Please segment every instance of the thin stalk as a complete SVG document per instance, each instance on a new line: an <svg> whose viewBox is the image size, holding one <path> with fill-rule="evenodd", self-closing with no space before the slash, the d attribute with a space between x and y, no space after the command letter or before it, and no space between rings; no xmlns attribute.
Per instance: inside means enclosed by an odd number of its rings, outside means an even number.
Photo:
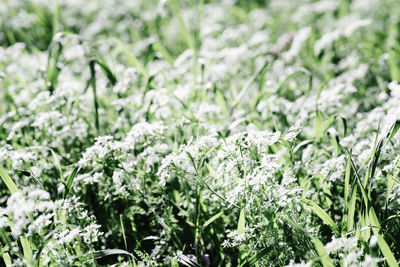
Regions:
<svg viewBox="0 0 400 267"><path fill-rule="evenodd" d="M96 81L95 61L96 60L91 60L89 63L91 76L90 81L91 86L92 88L94 101L95 115L95 126L98 133L99 131L99 116L98 111L99 107L97 98Z"/></svg>

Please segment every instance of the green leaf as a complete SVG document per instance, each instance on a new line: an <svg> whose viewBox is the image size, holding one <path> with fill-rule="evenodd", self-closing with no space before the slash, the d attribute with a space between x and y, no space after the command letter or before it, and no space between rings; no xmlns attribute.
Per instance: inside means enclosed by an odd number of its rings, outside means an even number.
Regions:
<svg viewBox="0 0 400 267"><path fill-rule="evenodd" d="M271 246L269 246L256 252L256 254L245 260L240 266L246 267L248 266L252 266L254 265L261 259L271 251Z"/></svg>
<svg viewBox="0 0 400 267"><path fill-rule="evenodd" d="M335 116L332 116L326 121L323 120L322 115L318 110L314 119L314 135L317 140L320 140L323 136L325 132L331 125L334 121L335 120Z"/></svg>
<svg viewBox="0 0 400 267"><path fill-rule="evenodd" d="M223 114L226 118L229 118L229 114L228 107L227 107L225 99L221 91L217 90L216 93L216 99L215 99L217 103L221 109L221 110Z"/></svg>
<svg viewBox="0 0 400 267"><path fill-rule="evenodd" d="M163 47L159 41L157 41L152 44L152 48L156 51L162 54L163 58L169 63L173 66L174 60L166 48L164 46Z"/></svg>
<svg viewBox="0 0 400 267"><path fill-rule="evenodd" d="M0 176L10 192L11 192L11 194L15 193L19 191L18 187L17 187L11 178L0 164Z"/></svg>
<svg viewBox="0 0 400 267"><path fill-rule="evenodd" d="M297 145L296 146L293 150L293 153L295 153L301 148L304 146L305 146L313 142L312 140L305 140L301 142Z"/></svg>
<svg viewBox="0 0 400 267"><path fill-rule="evenodd" d="M198 264L185 255L183 254L182 254L178 256L178 261L185 266L190 267L200 267L202 266Z"/></svg>
<svg viewBox="0 0 400 267"><path fill-rule="evenodd" d="M333 263L325 249L324 246L320 240L316 238L311 236L311 239L315 246L315 248L319 256L321 262L324 267L334 267Z"/></svg>
<svg viewBox="0 0 400 267"><path fill-rule="evenodd" d="M123 216L124 215L120 214L120 222L122 234L123 235L124 245L126 250L128 249L127 246L127 242L126 237L125 230L123 222Z"/></svg>
<svg viewBox="0 0 400 267"><path fill-rule="evenodd" d="M106 256L117 255L126 255L131 257L133 261L135 259L134 255L124 250L120 249L104 249L106 250L101 250L95 251L92 253L93 255L96 259L101 258Z"/></svg>
<svg viewBox="0 0 400 267"><path fill-rule="evenodd" d="M382 237L379 233L377 242L380 249L382 253L385 258L387 264L391 267L397 267L399 266L389 246L383 237Z"/></svg>
<svg viewBox="0 0 400 267"><path fill-rule="evenodd" d="M394 169L388 180L387 184L386 201L386 205L388 205L390 194L393 187L395 183L396 179L397 178L400 172L400 159L396 164Z"/></svg>
<svg viewBox="0 0 400 267"><path fill-rule="evenodd" d="M338 227L331 217L317 204L314 202L310 200L302 198L301 200L308 206L310 207L313 212L329 226L336 235L339 235Z"/></svg>
<svg viewBox="0 0 400 267"><path fill-rule="evenodd" d="M245 222L245 212L243 207L240 212L240 216L239 217L237 231L239 235L240 235L244 234Z"/></svg>
<svg viewBox="0 0 400 267"><path fill-rule="evenodd" d="M346 166L345 178L344 195L344 200L345 208L348 204L348 201L347 203L348 197L350 184L351 166L351 154L349 154L349 155Z"/></svg>
<svg viewBox="0 0 400 267"><path fill-rule="evenodd" d="M355 212L355 207L357 195L357 188L358 187L354 186L352 194L349 205L347 217L347 231L348 231L352 230L354 226Z"/></svg>
<svg viewBox="0 0 400 267"><path fill-rule="evenodd" d="M64 179L63 173L59 159L57 155L54 151L55 150L51 149L50 150L52 154L53 160L54 158L54 163L59 173L61 179Z"/></svg>
<svg viewBox="0 0 400 267"><path fill-rule="evenodd" d="M63 195L64 200L68 195L70 191L72 184L80 169L80 166L77 164L70 175L69 176L67 180L65 185L65 189Z"/></svg>
<svg viewBox="0 0 400 267"><path fill-rule="evenodd" d="M400 80L400 68L397 62L398 54L394 49L390 48L389 51L389 57L387 60L389 67L391 75L391 79L394 80Z"/></svg>
<svg viewBox="0 0 400 267"><path fill-rule="evenodd" d="M300 68L287 76L286 77L279 85L276 91L278 95L279 94L282 92L280 92L288 82L297 76L301 74L302 74L308 77L309 79L309 88L308 88L310 91L312 84L312 74L308 70L304 68Z"/></svg>
<svg viewBox="0 0 400 267"><path fill-rule="evenodd" d="M28 266L32 266L32 257L33 255L31 247L29 242L27 238L23 236L20 236L20 241L23 249L23 253L26 260Z"/></svg>
<svg viewBox="0 0 400 267"><path fill-rule="evenodd" d="M177 0L173 0L171 1L173 12L178 21L181 33L187 45L187 47L194 50L195 48L194 42L192 37L189 32L182 18L180 11L179 5Z"/></svg>
<svg viewBox="0 0 400 267"><path fill-rule="evenodd" d="M112 84L110 85L114 85L117 83L117 79L115 75L112 72L110 68L106 62L101 55L97 55L98 58L100 58L100 60L96 59L95 62L101 69L106 76L109 81Z"/></svg>
<svg viewBox="0 0 400 267"><path fill-rule="evenodd" d="M150 76L149 74L144 67L140 62L138 59L129 49L120 39L113 37L115 38L113 38L120 47L125 54L128 65L131 66L136 67L139 72L140 73L141 73L146 81L148 80Z"/></svg>
<svg viewBox="0 0 400 267"><path fill-rule="evenodd" d="M329 131L328 130L328 134L330 138L331 143L338 155L339 154L341 153L341 147L339 142L339 138L336 134L332 133Z"/></svg>
<svg viewBox="0 0 400 267"><path fill-rule="evenodd" d="M216 220L224 214L222 210L221 212L218 213L213 216L209 219L202 225L201 230L202 231L210 224Z"/></svg>
<svg viewBox="0 0 400 267"><path fill-rule="evenodd" d="M387 136L388 138L388 143L398 131L400 128L400 120L396 120L396 122L394 122Z"/></svg>
<svg viewBox="0 0 400 267"><path fill-rule="evenodd" d="M12 266L12 263L11 258L8 252L4 252L2 255L4 262L7 267L10 266Z"/></svg>
<svg viewBox="0 0 400 267"><path fill-rule="evenodd" d="M342 235L345 234L345 231L351 230L344 227L350 225L347 223L349 214L348 215L349 206L349 201L348 201L350 189L350 185L351 165L351 154L349 153L347 162L346 167L345 177L344 190L344 207L342 219ZM350 202L351 205L353 203L351 202Z"/></svg>

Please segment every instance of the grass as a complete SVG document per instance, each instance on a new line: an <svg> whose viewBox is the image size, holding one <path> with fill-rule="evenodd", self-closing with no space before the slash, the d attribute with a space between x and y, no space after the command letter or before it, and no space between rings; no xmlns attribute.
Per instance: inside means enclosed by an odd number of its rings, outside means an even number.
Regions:
<svg viewBox="0 0 400 267"><path fill-rule="evenodd" d="M0 87L4 89L0 93L0 256L6 266L356 266L398 266L400 255L400 230L399 139L400 119L399 23L400 7L395 0L292 1L288 0L215 1L211 0L136 1L74 2L19 1L0 1Z"/></svg>

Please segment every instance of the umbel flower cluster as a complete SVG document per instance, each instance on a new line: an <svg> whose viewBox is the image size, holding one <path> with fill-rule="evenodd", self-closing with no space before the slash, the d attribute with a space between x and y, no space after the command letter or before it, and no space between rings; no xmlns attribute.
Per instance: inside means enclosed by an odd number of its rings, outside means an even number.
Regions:
<svg viewBox="0 0 400 267"><path fill-rule="evenodd" d="M400 259L400 133L400 6L395 0L222 0L134 0L84 1L0 0L0 265L15 266L311 266L397 266Z"/></svg>

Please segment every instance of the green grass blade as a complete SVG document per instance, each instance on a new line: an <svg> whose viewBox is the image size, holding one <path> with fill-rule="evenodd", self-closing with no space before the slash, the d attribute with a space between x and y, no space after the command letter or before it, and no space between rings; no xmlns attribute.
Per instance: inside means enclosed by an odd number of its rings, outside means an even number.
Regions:
<svg viewBox="0 0 400 267"><path fill-rule="evenodd" d="M392 175L390 175L387 184L386 201L386 206L388 205L390 194L393 187L395 183L396 179L398 176L400 172L400 159L396 164L394 169L392 173Z"/></svg>
<svg viewBox="0 0 400 267"><path fill-rule="evenodd" d="M318 217L330 227L335 234L335 235L339 235L339 232L338 227L331 217L330 218L329 214L324 211L319 205L312 201L307 199L301 198L302 202L306 204Z"/></svg>
<svg viewBox="0 0 400 267"><path fill-rule="evenodd" d="M12 263L11 258L8 252L4 252L2 255L4 262L7 267L10 266L12 266Z"/></svg>
<svg viewBox="0 0 400 267"><path fill-rule="evenodd" d="M185 255L181 254L183 255L179 255L178 259L179 263L180 263L185 266L190 267L200 267L202 266L198 264Z"/></svg>
<svg viewBox="0 0 400 267"><path fill-rule="evenodd" d="M17 187L11 178L0 164L0 177L1 177L3 181L6 185L11 194L15 193L19 191L18 187Z"/></svg>
<svg viewBox="0 0 400 267"><path fill-rule="evenodd" d="M344 207L342 219L342 236L348 229L344 226L349 226L349 224L347 222L349 214L348 215L349 205L349 201L348 201L350 189L350 185L351 165L351 155L349 152L348 160L347 160L345 176L344 193Z"/></svg>
<svg viewBox="0 0 400 267"><path fill-rule="evenodd" d="M245 222L245 212L243 207L240 212L240 216L239 217L237 231L239 235L240 235L244 234Z"/></svg>
<svg viewBox="0 0 400 267"><path fill-rule="evenodd" d="M369 215L368 217L369 221L369 225L371 225L373 233L378 236L378 241L377 241L379 248L386 260L386 263L391 267L397 267L399 266L395 258L393 253L384 238L380 233L381 226L380 225L379 221L375 212L374 208L371 206L369 209Z"/></svg>
<svg viewBox="0 0 400 267"><path fill-rule="evenodd" d="M69 176L66 182L64 191L63 196L64 200L67 197L70 191L72 184L80 169L80 166L78 165L76 165L72 172Z"/></svg>
<svg viewBox="0 0 400 267"><path fill-rule="evenodd" d="M346 165L345 180L344 193L344 197L345 211L348 204L348 199L350 183L351 165L351 154L349 154L348 160Z"/></svg>
<svg viewBox="0 0 400 267"><path fill-rule="evenodd" d="M161 44L159 41L157 41L152 44L152 48L156 51L160 53L166 61L172 65L173 65L174 61L173 57L170 54L167 49L163 46Z"/></svg>
<svg viewBox="0 0 400 267"><path fill-rule="evenodd" d="M296 77L301 74L303 74L307 76L310 80L312 79L312 75L308 70L304 68L300 68L287 76L279 85L276 92L278 93L276 94L280 94L281 92L281 91L288 82Z"/></svg>
<svg viewBox="0 0 400 267"><path fill-rule="evenodd" d="M96 59L95 62L101 69L106 76L109 81L113 86L117 83L117 79L116 77L113 73L108 65L102 57L101 55L97 55L101 60L101 61Z"/></svg>
<svg viewBox="0 0 400 267"><path fill-rule="evenodd" d="M59 173L61 179L64 179L63 173L59 159L57 155L54 151L53 149L50 149L52 154L53 160L54 158L54 163Z"/></svg>
<svg viewBox="0 0 400 267"><path fill-rule="evenodd" d="M311 237L311 239L315 246L315 248L319 256L321 262L324 267L334 267L334 266L331 259L325 249L324 246L320 240L314 237Z"/></svg>
<svg viewBox="0 0 400 267"><path fill-rule="evenodd" d="M100 129L99 120L99 116L98 112L99 106L97 96L96 80L95 61L93 60L91 60L89 64L90 70L90 83L92 88L94 104L95 116L95 126L98 133Z"/></svg>
<svg viewBox="0 0 400 267"><path fill-rule="evenodd" d="M201 231L204 231L205 228L220 217L224 214L222 210L221 212L218 213L213 216L204 223L201 228Z"/></svg>
<svg viewBox="0 0 400 267"><path fill-rule="evenodd" d="M223 115L227 118L229 118L229 113L227 105L224 97L222 93L218 90L217 89L215 99L217 103L221 109Z"/></svg>
<svg viewBox="0 0 400 267"><path fill-rule="evenodd" d="M390 141L393 137L398 131L400 128L400 120L396 120L393 124L390 131L389 132L387 136L387 139L389 143Z"/></svg>
<svg viewBox="0 0 400 267"><path fill-rule="evenodd" d="M265 60L263 64L261 64L252 76L248 79L243 87L240 92L236 95L236 91L232 88L235 101L233 102L232 107L232 108L236 107L237 103L238 105L241 98L242 98L250 87L260 74L264 73L264 71L268 70L272 63L272 61L266 60Z"/></svg>
<svg viewBox="0 0 400 267"><path fill-rule="evenodd" d="M54 3L55 8L52 20L52 36L54 37L58 31L59 29L59 25L60 9L59 0L55 0Z"/></svg>
<svg viewBox="0 0 400 267"><path fill-rule="evenodd" d="M125 230L122 218L123 216L124 215L120 214L120 222L123 238L124 242L125 250L128 250L127 246L127 242L126 237Z"/></svg>
<svg viewBox="0 0 400 267"><path fill-rule="evenodd" d="M20 241L23 249L23 253L26 260L28 266L32 266L32 257L33 255L31 247L29 242L27 238L23 236L20 236Z"/></svg>
<svg viewBox="0 0 400 267"><path fill-rule="evenodd" d="M357 195L357 188L358 187L354 186L352 194L350 199L348 211L347 216L347 231L351 231L353 229L355 220L355 210Z"/></svg>
<svg viewBox="0 0 400 267"><path fill-rule="evenodd" d="M95 251L92 253L94 257L94 258L98 259L106 256L117 255L125 255L129 256L132 260L135 260L135 258L133 254L121 249L105 249L103 250Z"/></svg>
<svg viewBox="0 0 400 267"><path fill-rule="evenodd" d="M186 43L187 47L194 50L195 48L194 42L192 37L189 32L189 31L184 22L181 15L179 5L177 0L172 0L171 3L173 12L178 21L180 30Z"/></svg>
<svg viewBox="0 0 400 267"><path fill-rule="evenodd" d="M396 260L389 246L383 237L379 233L377 242L380 249L382 253L385 258L387 264L391 267L398 267L399 265Z"/></svg>
<svg viewBox="0 0 400 267"><path fill-rule="evenodd" d="M314 135L317 140L320 140L323 136L325 132L331 125L334 122L335 118L334 116L331 116L328 120L324 121L322 117L322 114L318 111L317 110L314 120Z"/></svg>
<svg viewBox="0 0 400 267"><path fill-rule="evenodd" d="M136 67L139 72L140 73L141 73L146 81L148 80L150 76L146 69L145 68L141 63L139 60L130 50L120 39L114 37L113 40L115 40L115 41L124 53L126 57L126 60L129 66Z"/></svg>
<svg viewBox="0 0 400 267"><path fill-rule="evenodd" d="M254 265L261 259L266 255L267 255L270 250L271 250L271 246L264 248L259 251L254 255L244 261L240 266L246 267L248 266L252 266Z"/></svg>

